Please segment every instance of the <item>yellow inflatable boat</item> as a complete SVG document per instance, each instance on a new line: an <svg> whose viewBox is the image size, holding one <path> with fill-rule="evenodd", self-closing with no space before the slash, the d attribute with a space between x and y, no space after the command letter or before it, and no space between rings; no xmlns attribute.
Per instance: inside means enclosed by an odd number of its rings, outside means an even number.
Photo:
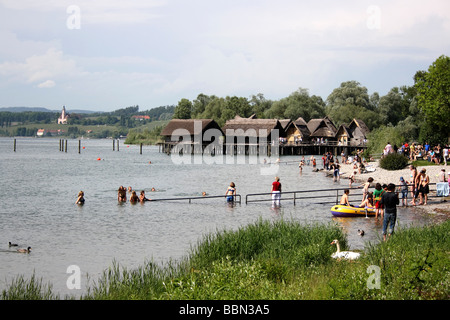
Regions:
<svg viewBox="0 0 450 320"><path fill-rule="evenodd" d="M331 207L331 212L333 216L340 217L358 217L375 216L375 208L372 208L356 207L341 205L335 205Z"/></svg>

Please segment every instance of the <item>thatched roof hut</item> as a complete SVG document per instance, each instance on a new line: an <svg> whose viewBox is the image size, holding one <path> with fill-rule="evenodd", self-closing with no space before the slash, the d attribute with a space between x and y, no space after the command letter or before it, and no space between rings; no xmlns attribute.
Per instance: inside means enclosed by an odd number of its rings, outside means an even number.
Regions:
<svg viewBox="0 0 450 320"><path fill-rule="evenodd" d="M237 118L228 120L222 128L222 130L227 137L228 142L228 136L241 137L250 138L248 137L257 138L265 138L269 142L273 135L275 137L272 133L277 129L276 137L284 137L285 135L283 127L277 119L262 119Z"/></svg>
<svg viewBox="0 0 450 320"><path fill-rule="evenodd" d="M191 140L193 141L195 136L199 136L203 139L205 132L210 129L218 129L220 133L223 137L223 133L219 125L212 119L172 119L162 131L161 134L165 139L165 141L171 141L172 136L178 136L187 134L191 136Z"/></svg>
<svg viewBox="0 0 450 320"><path fill-rule="evenodd" d="M346 124L341 125L336 135L337 140L345 144L349 143L352 145L359 145L363 144L367 136L370 131L366 125L362 120L358 119L353 119L349 125L344 125Z"/></svg>
<svg viewBox="0 0 450 320"><path fill-rule="evenodd" d="M311 134L310 136L314 138L318 138L335 139L337 131L338 131L336 127L328 117L324 117L326 118L318 119L312 119L308 122L307 126Z"/></svg>

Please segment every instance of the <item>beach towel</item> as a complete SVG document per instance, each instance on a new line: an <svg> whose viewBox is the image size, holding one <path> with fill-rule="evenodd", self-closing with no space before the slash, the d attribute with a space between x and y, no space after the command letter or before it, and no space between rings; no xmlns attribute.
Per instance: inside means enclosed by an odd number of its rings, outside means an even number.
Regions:
<svg viewBox="0 0 450 320"><path fill-rule="evenodd" d="M444 182L440 183L436 183L436 196L442 197L446 197L449 196L449 187L448 183Z"/></svg>

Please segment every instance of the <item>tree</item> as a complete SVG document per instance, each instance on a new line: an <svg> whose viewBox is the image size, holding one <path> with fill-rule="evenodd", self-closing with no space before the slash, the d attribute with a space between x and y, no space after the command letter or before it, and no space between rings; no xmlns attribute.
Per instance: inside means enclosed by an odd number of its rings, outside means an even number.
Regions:
<svg viewBox="0 0 450 320"><path fill-rule="evenodd" d="M424 119L428 128L424 131L433 132L440 135L434 139L444 140L449 137L450 129L450 58L446 56L442 55L429 67L428 72L424 71L418 71L415 75L414 79L417 92L417 99L418 107L424 116Z"/></svg>
<svg viewBox="0 0 450 320"><path fill-rule="evenodd" d="M355 81L342 82L339 88L334 89L327 99L327 103L326 110L327 114L329 114L348 104L358 106L368 109L370 109L370 105L371 106L367 88L363 86L361 86L359 82Z"/></svg>
<svg viewBox="0 0 450 320"><path fill-rule="evenodd" d="M409 112L409 108L411 103L403 90L405 90L405 87L402 89L395 87L390 90L388 94L380 98L378 108L377 108L381 118L382 123L386 124L390 123L395 126L400 121L404 119L408 116Z"/></svg>
<svg viewBox="0 0 450 320"><path fill-rule="evenodd" d="M195 118L202 114L205 111L206 107L211 100L215 98L215 96L208 96L202 93L197 96L197 97L193 102L192 114L192 118Z"/></svg>
<svg viewBox="0 0 450 320"><path fill-rule="evenodd" d="M335 125L348 124L355 118L363 120L369 128L371 130L381 124L379 113L376 108L381 102L378 93L374 93L371 97L369 97L367 88L360 85L360 82L355 81L342 82L339 88L334 89L332 93L327 97L326 113L333 121Z"/></svg>
<svg viewBox="0 0 450 320"><path fill-rule="evenodd" d="M315 96L309 96L308 90L300 87L298 90L292 93L287 97L273 103L270 109L265 112L266 117L282 119L287 118L293 120L295 120L301 116L307 122L311 119L325 117L325 105L321 97Z"/></svg>
<svg viewBox="0 0 450 320"><path fill-rule="evenodd" d="M191 118L192 106L192 102L187 99L184 98L179 101L174 113L173 118L176 119L189 119Z"/></svg>
<svg viewBox="0 0 450 320"><path fill-rule="evenodd" d="M264 114L266 110L270 109L273 103L271 100L267 100L262 93L258 93L257 95L252 95L250 100L249 102L252 109L252 113L256 114L257 118L264 118Z"/></svg>

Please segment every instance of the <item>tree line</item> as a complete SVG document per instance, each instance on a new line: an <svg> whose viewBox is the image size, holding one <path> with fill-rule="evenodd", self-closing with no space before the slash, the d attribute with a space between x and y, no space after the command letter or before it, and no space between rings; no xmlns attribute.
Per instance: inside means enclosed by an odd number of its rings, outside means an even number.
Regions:
<svg viewBox="0 0 450 320"><path fill-rule="evenodd" d="M371 131L369 140L372 151L380 152L387 142L400 145L406 141L428 142L434 144L447 144L449 136L450 102L450 58L442 55L429 67L428 71L418 71L414 76L414 85L408 86L393 87L386 95L381 96L376 92L370 95L367 88L356 81L346 81L332 91L325 101L320 96L310 95L308 89L300 88L286 97L276 101L267 99L260 93L247 98L234 96L220 97L213 95L200 94L192 101L184 98L179 101L175 109L173 118L182 119L198 119L202 118L213 119L221 126L228 120L238 115L242 117L248 117L254 114L259 118L296 119L301 117L307 122L312 119L328 116L336 126L349 123L355 118L363 120Z"/></svg>
<svg viewBox="0 0 450 320"><path fill-rule="evenodd" d="M152 121L165 120L171 120L175 109L174 105L162 106L144 111L139 111L139 106L135 105L110 112L102 112L85 114L77 113L70 113L67 135L71 136L75 136L81 132L76 126L90 126L105 125L119 127L114 133L108 129L103 130L97 137L101 138L119 134L124 135L128 134L128 129L144 125ZM39 127L27 128L23 126L30 124L56 124L60 113L56 112L33 111L19 112L2 111L0 114L0 136L35 136ZM140 115L149 117L147 118L136 119L132 117ZM6 130L9 128L13 128L13 130Z"/></svg>

